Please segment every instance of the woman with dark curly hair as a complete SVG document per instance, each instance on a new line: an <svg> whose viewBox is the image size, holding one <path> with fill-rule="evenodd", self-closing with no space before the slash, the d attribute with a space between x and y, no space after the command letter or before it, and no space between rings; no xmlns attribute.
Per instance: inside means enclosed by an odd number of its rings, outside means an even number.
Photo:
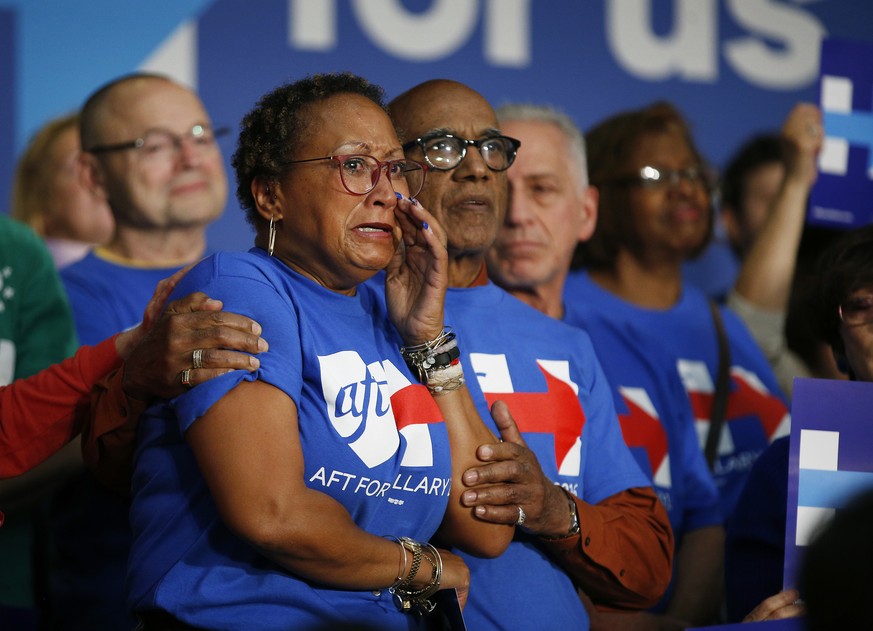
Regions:
<svg viewBox="0 0 873 631"><path fill-rule="evenodd" d="M414 198L424 182L424 166L406 158L383 106L381 89L350 73L312 76L268 92L244 119L233 163L238 179L238 197L256 231L255 247L247 253L215 255L192 270L178 291L204 290L233 310L256 317L271 345L254 373L233 372L150 409L139 440L131 517L135 539L130 559L129 601L147 629L423 629L437 590L455 588L464 601L470 574L460 557L428 543L432 538L478 555L495 557L508 545L514 529L480 522L460 504L461 474L475 462L475 447L495 440L478 417L465 387L456 337L442 324L448 265L444 231ZM385 297L365 281L386 269Z"/></svg>

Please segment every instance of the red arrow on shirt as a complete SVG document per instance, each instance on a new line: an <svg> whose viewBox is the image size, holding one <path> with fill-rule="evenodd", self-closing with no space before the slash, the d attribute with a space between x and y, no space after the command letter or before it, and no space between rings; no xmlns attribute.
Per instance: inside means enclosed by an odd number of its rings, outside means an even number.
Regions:
<svg viewBox="0 0 873 631"><path fill-rule="evenodd" d="M759 418L769 440L772 440L775 433L788 411L786 406L779 397L769 393L761 392L752 386L741 376L735 374L731 376L735 387L729 395L728 404L725 416L726 421L752 416ZM691 392L690 396L695 417L707 421L710 417L713 395L709 393Z"/></svg>
<svg viewBox="0 0 873 631"><path fill-rule="evenodd" d="M556 465L558 469L566 456L581 436L586 418L577 395L567 383L555 377L539 366L545 378L547 390L541 393L483 393L490 407L496 400L504 400L521 433L550 433L554 435Z"/></svg>
<svg viewBox="0 0 873 631"><path fill-rule="evenodd" d="M652 475L656 475L668 453L668 443L666 433L663 426L659 420L651 415L622 393L622 397L628 409L628 414L618 414L624 440L630 448L641 447L645 449L651 466Z"/></svg>

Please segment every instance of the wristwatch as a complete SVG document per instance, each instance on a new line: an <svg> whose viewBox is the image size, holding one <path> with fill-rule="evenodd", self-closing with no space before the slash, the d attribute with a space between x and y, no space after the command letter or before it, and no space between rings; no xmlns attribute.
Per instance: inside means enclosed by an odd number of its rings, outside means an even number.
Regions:
<svg viewBox="0 0 873 631"><path fill-rule="evenodd" d="M568 533L568 536L579 534L580 530L580 527L577 507L575 502L572 498L568 496L569 503L569 507L571 519L571 526Z"/></svg>
<svg viewBox="0 0 873 631"><path fill-rule="evenodd" d="M552 536L543 535L539 538L547 540L552 540L563 539L580 533L580 527L577 508L575 502L569 493L565 492L567 496L571 524L567 533L562 535Z"/></svg>

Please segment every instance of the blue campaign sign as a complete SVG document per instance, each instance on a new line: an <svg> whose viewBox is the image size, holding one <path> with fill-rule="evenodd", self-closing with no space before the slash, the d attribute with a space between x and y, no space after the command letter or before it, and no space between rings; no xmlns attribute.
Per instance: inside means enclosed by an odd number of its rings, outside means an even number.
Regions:
<svg viewBox="0 0 873 631"><path fill-rule="evenodd" d="M863 0L812 3L791 0L605 0L601 2L567 2L563 0L161 0L90 0L86 3L63 0L0 0L0 11L12 13L14 52L1 52L14 60L14 79L9 81L16 117L0 117L0 124L19 152L32 132L49 118L76 108L91 91L114 77L139 68L165 72L197 88L216 123L235 126L263 93L283 82L316 72L350 69L385 87L389 98L422 81L440 76L466 82L497 105L510 100L552 104L561 107L584 128L615 112L665 98L673 102L689 117L704 154L718 166L753 132L777 128L797 100L818 101L820 45L826 36L873 42L873 4ZM241 249L251 245L252 236L232 195L224 217L208 230L213 249ZM0 173L0 199L8 199L11 171L5 158ZM234 138L222 142L228 165Z"/></svg>
<svg viewBox="0 0 873 631"><path fill-rule="evenodd" d="M834 513L860 492L873 487L873 425L870 420L873 407L873 383L812 379L796 379L793 396L789 462L788 497L785 552L784 588L794 587L803 551L819 529L831 519Z"/></svg>
<svg viewBox="0 0 873 631"><path fill-rule="evenodd" d="M819 161L819 178L811 194L808 216L809 223L844 228L856 227L873 221L873 44L836 40L824 42L822 49L820 99L826 135Z"/></svg>

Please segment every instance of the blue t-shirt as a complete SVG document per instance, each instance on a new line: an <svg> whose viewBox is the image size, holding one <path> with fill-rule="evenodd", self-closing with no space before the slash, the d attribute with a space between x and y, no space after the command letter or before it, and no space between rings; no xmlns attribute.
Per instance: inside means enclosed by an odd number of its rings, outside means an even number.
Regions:
<svg viewBox="0 0 873 631"><path fill-rule="evenodd" d="M144 267L127 264L104 257L92 250L82 259L61 270L60 274L72 307L80 344L93 345L116 333L132 327L140 322L145 308L152 296L158 282L170 276L181 268L181 266Z"/></svg>
<svg viewBox="0 0 873 631"><path fill-rule="evenodd" d="M682 382L675 370L676 360L658 340L635 329L633 323L614 319L608 309L592 309L580 314L569 304L565 310L564 321L587 330L610 385L624 439L645 472L649 475L656 493L667 510L677 547L686 532L704 527L723 524L719 494L699 446L694 420ZM653 611L664 611L672 596L672 584Z"/></svg>
<svg viewBox="0 0 873 631"><path fill-rule="evenodd" d="M198 289L224 302L225 309L257 319L270 346L256 372L235 371L198 386L171 401L154 405L142 419L135 463L131 517L134 539L129 566L128 600L137 612L157 607L192 625L212 629L319 629L362 623L381 629L423 628L423 619L399 612L386 589L379 592L332 589L310 583L267 559L225 527L183 435L214 403L243 380L262 380L285 392L296 404L307 487L326 493L342 504L359 527L376 535L408 536L425 542L435 534L446 509L451 480L450 452L445 425L431 394L412 377L399 352L401 340L389 322L382 299L371 286L360 286L355 297L335 293L300 275L255 248L248 253L219 254L204 261L187 274L175 292L181 296Z"/></svg>
<svg viewBox="0 0 873 631"><path fill-rule="evenodd" d="M567 309L583 320L595 319L602 313L617 325L625 322L636 336L661 342L666 352L676 359L676 368L688 394L701 448L705 445L718 367L718 345L716 332L707 298L697 289L686 284L676 305L662 310L641 308L601 288L583 271L569 274L563 296ZM786 403L767 360L739 318L726 308L720 308L731 356L729 399L713 474L721 499L722 514L728 522L753 462L774 439L789 432L790 416ZM657 352L655 344L649 344L650 352Z"/></svg>
<svg viewBox="0 0 873 631"><path fill-rule="evenodd" d="M479 287L448 290L445 321L457 334L468 387L479 412L491 429L499 435L489 413L490 405L497 400L505 400L528 446L536 453L545 476L592 505L629 488L651 486L623 442L610 391L586 332L546 316L492 284ZM552 558L541 549L537 538L518 530L506 553L495 559L482 559L462 554L471 571L470 595L464 614L468 629L479 631L494 629L536 629L543 631L588 628L588 616L569 577Z"/></svg>

